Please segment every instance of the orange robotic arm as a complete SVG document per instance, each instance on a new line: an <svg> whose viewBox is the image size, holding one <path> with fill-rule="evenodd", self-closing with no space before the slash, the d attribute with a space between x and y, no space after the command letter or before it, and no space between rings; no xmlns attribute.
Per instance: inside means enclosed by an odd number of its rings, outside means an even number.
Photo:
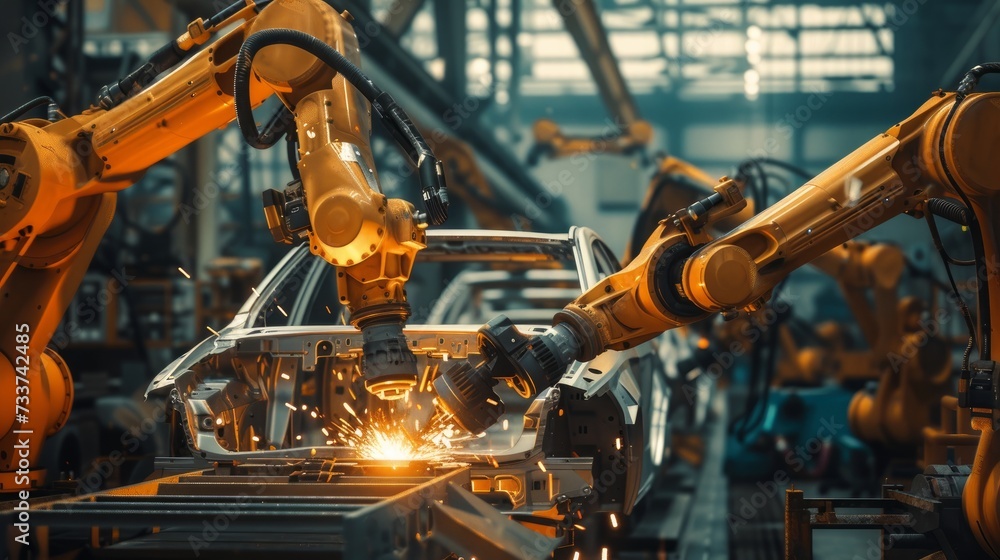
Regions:
<svg viewBox="0 0 1000 560"><path fill-rule="evenodd" d="M415 363L401 329L409 313L404 290L416 254L424 245L424 227L445 220L447 203L440 167L402 111L358 71L358 41L347 19L320 0L244 0L208 20L195 20L184 35L157 53L149 64L102 91L98 106L57 122L34 120L0 123L0 318L0 397L0 449L11 450L20 438L33 437L30 456L21 458L6 453L0 459L0 492L39 483L44 474L35 467L45 437L59 429L71 410L73 386L67 366L48 345L113 215L117 192L133 184L150 166L238 117L244 135L258 148L272 144L294 123L299 139L301 188L288 204L308 212L308 220L290 229L286 206L268 208L269 224L287 240L306 238L312 251L337 267L341 301L352 310L352 322L363 330L368 389L384 398L397 398L416 381ZM411 203L382 195L369 146L371 101L417 164L427 213L417 212ZM261 136L249 110L274 94L285 107L285 118ZM209 43L218 30L232 27L231 31ZM25 410L11 408L16 395Z"/></svg>
<svg viewBox="0 0 1000 560"><path fill-rule="evenodd" d="M740 209L745 204L732 181L724 180L710 197L666 218L628 266L600 282L555 316L555 325L544 334L519 338L509 321L501 316L480 329L480 344L486 360L477 367L456 367L434 380L441 408L463 426L477 432L496 415L494 384L500 379L515 386L536 390L554 385L573 360L587 361L608 349L623 350L651 339L664 331L702 319L711 313L760 308L774 287L786 274L900 213L923 212L927 198L949 191L960 196L978 219L971 229L981 244L980 255L997 255L1000 230L993 226L1000 202L992 156L1000 141L1000 94L969 94L981 74L1000 71L1000 64L989 64L972 70L956 93L937 92L911 116L887 130L774 205L718 239L709 239L705 226ZM1000 445L989 422L976 424L984 431L976 463L964 493L967 516L985 550L1000 550L1000 512L996 503L1000 481ZM980 346L982 359L998 359L990 352L991 317L1000 317L1000 298L980 294ZM1000 274L988 266L984 271L995 294L1000 290ZM977 378L974 370L972 380L989 386L989 368ZM963 379L963 393L973 383Z"/></svg>

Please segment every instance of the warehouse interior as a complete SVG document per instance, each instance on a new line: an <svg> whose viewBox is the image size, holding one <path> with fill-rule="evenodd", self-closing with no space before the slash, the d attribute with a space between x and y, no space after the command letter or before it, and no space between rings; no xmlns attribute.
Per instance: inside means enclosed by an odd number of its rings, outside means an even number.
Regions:
<svg viewBox="0 0 1000 560"><path fill-rule="evenodd" d="M1000 3L984 0L96 0L11 0L3 6L0 103L0 407L0 514L7 526L0 557L14 559L264 557L433 560L1000 559L1000 366L990 347L997 297L997 187L990 177L1000 141L999 65Z"/></svg>

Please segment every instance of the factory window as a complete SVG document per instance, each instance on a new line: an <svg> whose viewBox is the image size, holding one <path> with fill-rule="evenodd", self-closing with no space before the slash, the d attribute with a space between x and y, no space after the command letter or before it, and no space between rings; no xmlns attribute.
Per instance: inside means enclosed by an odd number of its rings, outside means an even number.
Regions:
<svg viewBox="0 0 1000 560"><path fill-rule="evenodd" d="M641 94L656 91L674 91L684 98L743 94L753 99L761 93L780 93L818 90L829 91L890 91L893 84L893 4L865 4L836 6L761 4L721 0L705 1L679 0L668 2L630 2L602 3L602 17L612 49L633 92ZM526 2L524 22L526 73L523 83L523 94L548 95L595 92L592 82L568 33L562 27L559 15L548 1Z"/></svg>
<svg viewBox="0 0 1000 560"><path fill-rule="evenodd" d="M888 92L894 89L895 27L905 15L898 4L869 2L837 5L735 0L608 0L597 3L609 44L633 95L672 95L681 101L743 98L753 101L762 95L825 92ZM399 41L434 78L440 79L457 99L477 99L477 106L494 124L498 139L515 139L518 133L502 125L521 107L518 98L555 98L567 95L589 96L597 93L596 83L552 0L460 0L448 3L448 11L435 8L436 1L371 0L373 15L388 25L400 25ZM626 203L608 200L611 207L624 207ZM401 6L413 6L415 11L407 13Z"/></svg>

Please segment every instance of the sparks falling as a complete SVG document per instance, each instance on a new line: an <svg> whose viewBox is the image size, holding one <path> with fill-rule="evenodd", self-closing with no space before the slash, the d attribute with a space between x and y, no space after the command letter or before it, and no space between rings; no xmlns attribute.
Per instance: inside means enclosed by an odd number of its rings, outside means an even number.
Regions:
<svg viewBox="0 0 1000 560"><path fill-rule="evenodd" d="M403 421L393 417L391 413L378 410L351 433L346 434L343 443L355 448L359 458L366 459L396 461L426 461L443 460L447 458L448 443L443 436L447 427L439 429L426 429L415 434L410 433L406 428Z"/></svg>

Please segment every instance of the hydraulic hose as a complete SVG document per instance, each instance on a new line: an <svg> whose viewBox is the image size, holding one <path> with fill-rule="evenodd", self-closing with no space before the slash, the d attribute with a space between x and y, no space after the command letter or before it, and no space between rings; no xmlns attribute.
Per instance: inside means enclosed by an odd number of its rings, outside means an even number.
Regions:
<svg viewBox="0 0 1000 560"><path fill-rule="evenodd" d="M402 147L417 168L425 207L430 225L439 225L447 219L448 200L442 167L421 135L402 108L397 105L390 95L379 88L354 64L335 49L317 38L301 31L289 29L269 29L252 34L242 46L236 62L234 92L237 123L248 144L260 150L271 146L276 140L259 132L253 119L249 88L251 79L253 58L263 48L274 45L288 45L304 50L338 72L370 102L395 139Z"/></svg>

